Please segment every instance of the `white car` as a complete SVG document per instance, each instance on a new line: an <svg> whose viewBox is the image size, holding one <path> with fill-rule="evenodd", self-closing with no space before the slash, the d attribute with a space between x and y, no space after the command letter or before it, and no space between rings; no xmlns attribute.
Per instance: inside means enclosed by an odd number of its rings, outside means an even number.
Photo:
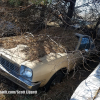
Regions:
<svg viewBox="0 0 100 100"><path fill-rule="evenodd" d="M88 79L87 77L84 81L83 80L74 92L73 95L72 95L70 100L100 100L100 63L95 69L88 77Z"/></svg>

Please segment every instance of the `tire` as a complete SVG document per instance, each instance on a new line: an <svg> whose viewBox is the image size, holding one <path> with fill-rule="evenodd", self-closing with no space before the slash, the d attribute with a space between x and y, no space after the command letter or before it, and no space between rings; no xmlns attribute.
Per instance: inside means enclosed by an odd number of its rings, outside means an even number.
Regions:
<svg viewBox="0 0 100 100"><path fill-rule="evenodd" d="M58 72L54 74L48 82L44 87L44 91L47 92L49 91L50 87L51 86L56 85L56 83L60 83L62 80L64 76L64 74L60 71L58 71ZM55 81L55 84L54 83Z"/></svg>

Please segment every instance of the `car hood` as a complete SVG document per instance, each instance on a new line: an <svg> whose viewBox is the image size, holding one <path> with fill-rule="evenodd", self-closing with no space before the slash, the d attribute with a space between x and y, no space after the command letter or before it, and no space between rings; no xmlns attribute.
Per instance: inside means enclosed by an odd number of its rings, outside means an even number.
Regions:
<svg viewBox="0 0 100 100"><path fill-rule="evenodd" d="M27 59L27 55L25 54L26 53L21 51L26 47L27 47L27 45L23 45L19 44L21 45L17 45L17 47L9 49L0 48L0 55L4 57L10 61L16 63L20 66L23 65L33 69L35 67L44 64L42 63L47 63L51 61L59 58L67 55L67 53L53 53L51 52L50 54L46 55L45 56L33 61L27 60L25 59Z"/></svg>

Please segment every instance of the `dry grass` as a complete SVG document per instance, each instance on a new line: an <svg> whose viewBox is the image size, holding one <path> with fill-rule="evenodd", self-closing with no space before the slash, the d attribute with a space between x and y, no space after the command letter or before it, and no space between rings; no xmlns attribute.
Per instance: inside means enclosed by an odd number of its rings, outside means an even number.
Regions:
<svg viewBox="0 0 100 100"><path fill-rule="evenodd" d="M19 44L23 44L29 46L23 50L28 57L28 59L32 61L33 60L37 59L44 56L45 55L49 54L51 52L58 53L62 53L66 51L71 51L75 50L75 48L77 44L78 40L76 36L74 35L75 33L75 31L69 30L64 30L63 28L57 27L52 27L45 30L44 28L43 30L36 33L33 37L29 34L17 36L9 37L4 37L0 39L0 46L6 49L14 48L15 47Z"/></svg>

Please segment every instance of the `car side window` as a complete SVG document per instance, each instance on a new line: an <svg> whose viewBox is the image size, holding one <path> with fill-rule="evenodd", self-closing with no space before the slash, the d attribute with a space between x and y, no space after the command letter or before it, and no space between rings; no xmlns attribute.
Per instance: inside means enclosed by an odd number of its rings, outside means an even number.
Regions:
<svg viewBox="0 0 100 100"><path fill-rule="evenodd" d="M88 37L83 37L81 41L81 43L79 49L79 50L83 50L91 48L90 47L90 41Z"/></svg>

